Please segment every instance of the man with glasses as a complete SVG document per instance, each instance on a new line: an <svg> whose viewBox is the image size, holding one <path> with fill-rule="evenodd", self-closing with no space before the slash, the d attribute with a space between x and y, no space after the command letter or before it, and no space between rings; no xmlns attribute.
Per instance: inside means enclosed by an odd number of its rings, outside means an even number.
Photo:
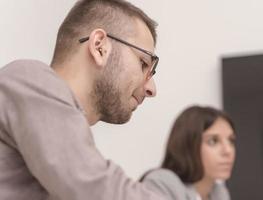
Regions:
<svg viewBox="0 0 263 200"><path fill-rule="evenodd" d="M33 60L21 60L12 62L0 70L0 195L0 199L39 200L87 200L158 200L162 197L147 189L143 184L131 181L116 164L104 159L95 147L90 127L100 120L108 123L121 124L129 120L133 112L143 101L145 97L152 97L156 95L155 83L152 77L155 73L159 58L153 54L156 41L155 22L148 17L142 10L123 0L79 0L66 17L59 30L53 59L51 63L51 67L41 62Z"/></svg>

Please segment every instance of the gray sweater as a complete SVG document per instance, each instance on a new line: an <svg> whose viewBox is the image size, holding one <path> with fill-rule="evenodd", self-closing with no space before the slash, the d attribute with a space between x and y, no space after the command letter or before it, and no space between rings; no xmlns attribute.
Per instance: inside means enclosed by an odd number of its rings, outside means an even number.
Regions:
<svg viewBox="0 0 263 200"><path fill-rule="evenodd" d="M120 200L158 200L162 199L144 187L143 184L135 182L128 178L119 167L112 162L105 160L95 146L91 131L86 119L84 111L66 83L47 65L39 61L27 60L21 60L10 63L0 70L0 200Z"/></svg>
<svg viewBox="0 0 263 200"><path fill-rule="evenodd" d="M157 169L147 174L143 181L146 185L152 189L152 190L157 191L161 194L165 196L167 200L196 200L200 199L198 194L194 188L193 185L189 184L184 184L178 176L173 172L167 169ZM222 182L216 182L210 194L210 200L230 200L230 197L227 189L224 183Z"/></svg>

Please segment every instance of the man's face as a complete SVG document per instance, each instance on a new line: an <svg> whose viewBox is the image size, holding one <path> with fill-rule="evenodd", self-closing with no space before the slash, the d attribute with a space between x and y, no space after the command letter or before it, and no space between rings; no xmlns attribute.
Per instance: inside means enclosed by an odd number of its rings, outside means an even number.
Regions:
<svg viewBox="0 0 263 200"><path fill-rule="evenodd" d="M156 90L153 79L147 80L146 74L147 70L144 61L151 65L151 58L150 56L123 44L122 43L114 42L113 49L106 65L103 73L99 80L96 81L95 86L95 95L97 98L97 110L101 116L101 120L110 123L121 124L127 122L138 105L142 103L145 97L155 96ZM135 24L136 33L134 37L127 41L149 51L153 52L154 44L151 33L142 21L137 20Z"/></svg>
<svg viewBox="0 0 263 200"><path fill-rule="evenodd" d="M97 98L97 109L101 116L101 120L106 122L111 123L119 124L127 122L131 117L131 113L128 109L125 103L122 99L123 93L122 87L118 84L120 80L119 74L120 76L122 69L122 61L120 53L117 49L113 47L113 49L109 57L107 64L103 73L99 80L95 81L95 95Z"/></svg>

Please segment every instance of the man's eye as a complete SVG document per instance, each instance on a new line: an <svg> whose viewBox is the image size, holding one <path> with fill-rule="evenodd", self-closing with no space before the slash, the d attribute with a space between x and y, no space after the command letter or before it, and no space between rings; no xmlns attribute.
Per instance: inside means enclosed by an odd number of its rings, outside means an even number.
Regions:
<svg viewBox="0 0 263 200"><path fill-rule="evenodd" d="M141 64L142 68L142 70L144 70L148 68L148 64L142 59L140 59Z"/></svg>

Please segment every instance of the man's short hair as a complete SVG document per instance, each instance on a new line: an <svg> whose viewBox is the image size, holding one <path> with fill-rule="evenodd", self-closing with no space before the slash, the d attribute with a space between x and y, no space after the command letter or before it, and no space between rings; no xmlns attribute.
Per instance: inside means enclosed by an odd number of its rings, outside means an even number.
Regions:
<svg viewBox="0 0 263 200"><path fill-rule="evenodd" d="M156 44L156 30L157 23L147 16L142 10L128 2L124 0L79 0L70 11L61 25L58 32L56 44L53 59L52 64L57 63L61 63L65 61L68 57L74 54L77 50L78 45L78 41L81 37L85 37L89 35L94 29L98 28L102 28L107 32L115 35L119 37L125 38L132 34L133 32L131 24L134 18L139 18L146 24L150 31L153 37L154 44Z"/></svg>

